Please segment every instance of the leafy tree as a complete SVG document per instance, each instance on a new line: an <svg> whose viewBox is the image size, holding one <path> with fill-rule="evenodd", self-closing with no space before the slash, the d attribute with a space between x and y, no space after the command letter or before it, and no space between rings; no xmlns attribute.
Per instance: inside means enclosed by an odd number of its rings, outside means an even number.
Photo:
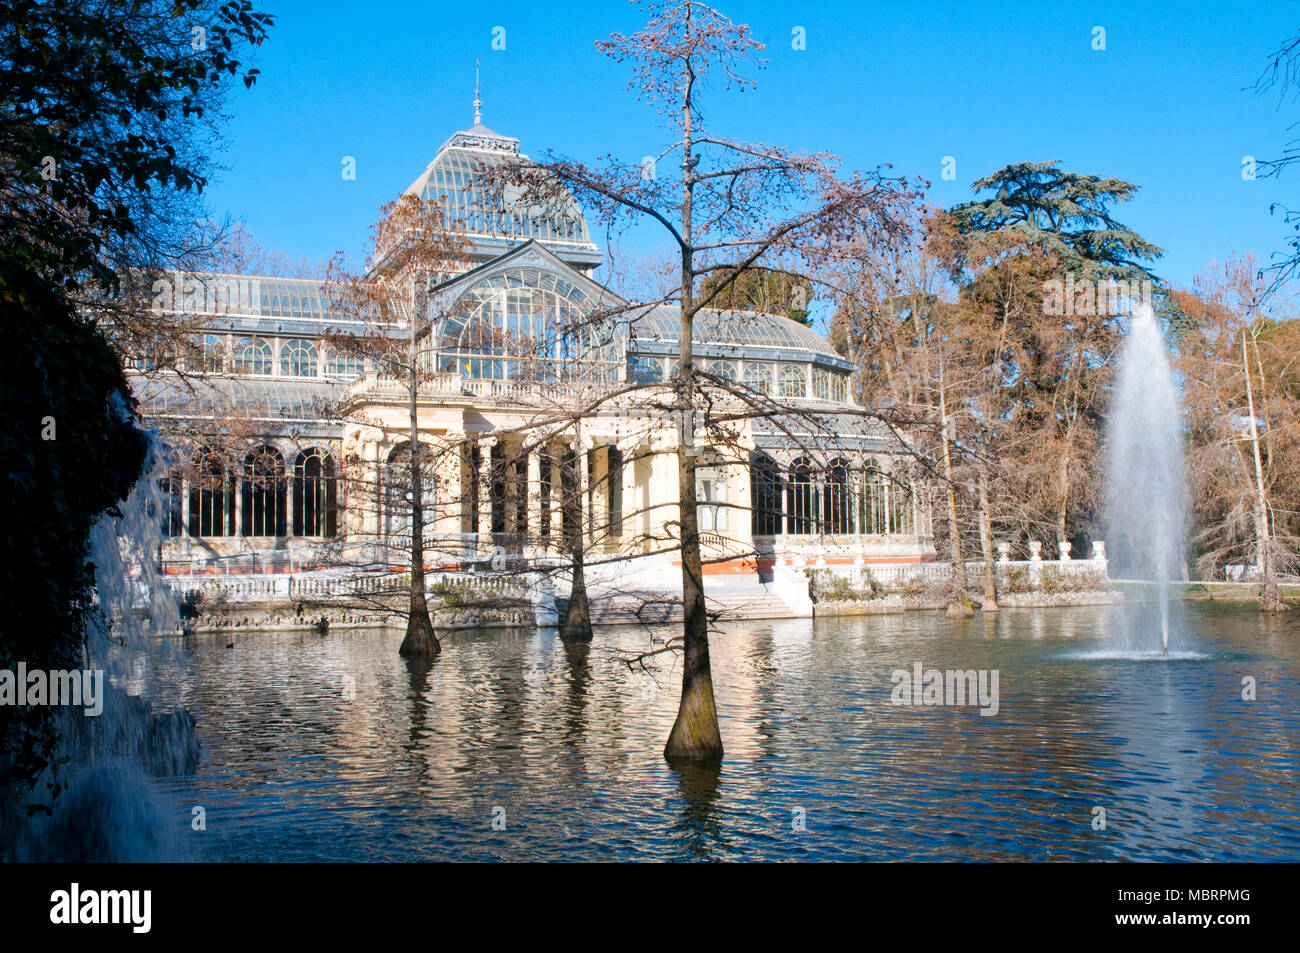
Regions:
<svg viewBox="0 0 1300 953"><path fill-rule="evenodd" d="M957 205L950 211L961 232L1008 231L1062 260L1063 271L1091 280L1107 277L1126 280L1155 278L1143 263L1159 257L1164 251L1114 219L1108 206L1131 199L1139 187L1119 178L1083 174L1059 170L1059 159L1048 162L1017 162L972 183L973 192L994 191L993 197Z"/></svg>
<svg viewBox="0 0 1300 953"><path fill-rule="evenodd" d="M974 192L994 191L993 197L956 206L950 212L956 233L948 253L949 265L962 283L1003 282L1008 272L1024 268L1025 255L1041 256L1053 263L1047 272L1035 264L1020 281L1023 322L1017 334L1021 358L1015 369L1021 393L1018 421L1024 433L1035 433L1033 463L1042 476L1029 484L1051 499L1042 501L1057 541L1068 540L1095 526L1100 493L1099 474L1089 461L1098 454L1114 361L1123 330L1121 309L1111 307L1097 284L1109 281L1151 281L1153 293L1159 284L1146 265L1164 252L1112 217L1110 205L1130 200L1139 187L1122 179L1062 171L1056 161L1013 163L972 184ZM1076 279L1086 292L1058 310L1050 305L1048 280ZM987 241L995 235L1004 245L989 255Z"/></svg>

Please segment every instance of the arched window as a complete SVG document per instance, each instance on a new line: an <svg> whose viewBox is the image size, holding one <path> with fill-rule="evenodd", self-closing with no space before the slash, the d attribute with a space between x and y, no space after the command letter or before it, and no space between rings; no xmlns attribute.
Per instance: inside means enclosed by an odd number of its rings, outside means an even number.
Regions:
<svg viewBox="0 0 1300 953"><path fill-rule="evenodd" d="M411 467L411 446L409 442L402 442L389 453L383 479L384 489L385 531L388 536L403 538L408 541L412 535L414 495L410 492L412 486ZM420 459L423 490L420 499L422 510L422 524L427 535L435 515L436 493L436 462L434 453L426 446L422 446Z"/></svg>
<svg viewBox="0 0 1300 953"><path fill-rule="evenodd" d="M162 511L162 532L167 537L177 537L183 535L185 531L182 518L183 482L180 474L172 473L158 481Z"/></svg>
<svg viewBox="0 0 1300 953"><path fill-rule="evenodd" d="M600 379L614 378L623 355L614 338L618 323L611 317L599 321L591 315L595 303L581 287L554 273L535 268L518 268L483 279L460 296L439 334L437 367L452 368L465 377L501 380L553 381L578 375Z"/></svg>
<svg viewBox="0 0 1300 953"><path fill-rule="evenodd" d="M867 468L864 475L863 490L863 509L865 525L863 529L864 533L882 535L888 532L887 511L888 481L877 464L872 463Z"/></svg>
<svg viewBox="0 0 1300 953"><path fill-rule="evenodd" d="M781 518L782 514L781 499L783 487L779 470L774 460L766 454L758 453L751 459L751 504L752 508L751 529L754 536L772 536L782 533Z"/></svg>
<svg viewBox="0 0 1300 953"><path fill-rule="evenodd" d="M294 463L293 488L293 532L294 536L319 537L333 537L337 535L337 481L333 459L325 450L314 448L299 453Z"/></svg>
<svg viewBox="0 0 1300 953"><path fill-rule="evenodd" d="M744 383L749 387L760 394L771 395L773 388L773 377L771 368L768 364L746 362L744 374Z"/></svg>
<svg viewBox="0 0 1300 953"><path fill-rule="evenodd" d="M634 384L650 384L662 381L664 377L663 363L660 358L640 356L630 358L629 377Z"/></svg>
<svg viewBox="0 0 1300 953"><path fill-rule="evenodd" d="M815 369L813 374L814 396L819 399L830 400L830 375L826 370L820 369Z"/></svg>
<svg viewBox="0 0 1300 953"><path fill-rule="evenodd" d="M841 404L848 403L848 379L847 375L837 373L832 375L831 384L831 399Z"/></svg>
<svg viewBox="0 0 1300 953"><path fill-rule="evenodd" d="M241 338L234 343L234 368L237 373L261 375L271 375L274 369L274 362L271 344L263 338Z"/></svg>
<svg viewBox="0 0 1300 953"><path fill-rule="evenodd" d="M194 475L190 489L189 534L195 537L235 536L235 496L234 481L224 453L202 446L194 457Z"/></svg>
<svg viewBox="0 0 1300 953"><path fill-rule="evenodd" d="M823 519L826 532L832 534L846 534L852 532L852 499L849 486L847 462L841 458L832 461L826 475L823 499Z"/></svg>
<svg viewBox="0 0 1300 953"><path fill-rule="evenodd" d="M582 514L581 487L578 467L584 465L576 456L571 448L566 448L559 461L560 469L560 502L562 521L562 535L566 546L571 546L581 532Z"/></svg>
<svg viewBox="0 0 1300 953"><path fill-rule="evenodd" d="M610 537L621 537L623 533L623 477L624 459L622 451L613 443L607 446L607 506L609 526L608 533Z"/></svg>
<svg viewBox="0 0 1300 953"><path fill-rule="evenodd" d="M274 447L262 446L245 457L244 476L241 491L242 515L242 535L252 537L286 537L286 478L283 457Z"/></svg>
<svg viewBox="0 0 1300 953"><path fill-rule="evenodd" d="M365 359L360 355L349 352L338 347L331 347L326 351L327 357L326 372L327 376L344 380L351 381L365 373Z"/></svg>
<svg viewBox="0 0 1300 953"><path fill-rule="evenodd" d="M193 340L193 346L187 358L188 370L204 373L223 373L226 368L226 343L224 337L216 334L197 335Z"/></svg>
<svg viewBox="0 0 1300 953"><path fill-rule="evenodd" d="M280 353L280 373L287 376L298 377L318 377L318 353L315 343L306 339L290 339L282 345Z"/></svg>
<svg viewBox="0 0 1300 953"><path fill-rule="evenodd" d="M897 534L911 534L913 530L913 502L911 488L906 482L894 481L889 485L889 532Z"/></svg>
<svg viewBox="0 0 1300 953"><path fill-rule="evenodd" d="M784 398L801 398L806 396L806 375L804 367L797 365L783 365L781 369L780 384L780 396Z"/></svg>
<svg viewBox="0 0 1300 953"><path fill-rule="evenodd" d="M713 375L727 381L735 381L737 378L737 369L735 364L729 361L718 360L712 362L708 367L708 372Z"/></svg>
<svg viewBox="0 0 1300 953"><path fill-rule="evenodd" d="M817 532L818 495L810 463L806 458L799 458L791 465L787 486L787 533L791 535L805 535Z"/></svg>

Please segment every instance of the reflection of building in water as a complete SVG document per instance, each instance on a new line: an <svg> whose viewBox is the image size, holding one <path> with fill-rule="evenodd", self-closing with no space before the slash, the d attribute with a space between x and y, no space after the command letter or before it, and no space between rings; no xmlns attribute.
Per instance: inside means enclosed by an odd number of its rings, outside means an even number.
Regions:
<svg viewBox="0 0 1300 953"><path fill-rule="evenodd" d="M497 206L475 180L482 170L519 158L518 142L477 124L452 136L407 192L439 203L470 238L471 267L429 291L429 323L417 330L424 378L418 396L419 436L437 456L433 475L419 492L429 508L430 549L448 554L557 552L577 532L597 551L645 553L673 535L676 520L678 423L667 411L681 325L675 306L632 307L591 277L602 256L574 199L543 210L507 193ZM299 549L337 540L401 542L411 528L402 463L410 454L406 383L336 342L362 327L332 308L322 281L213 274L178 276L166 306L201 325L191 350L180 362L189 379L137 363L136 386L145 414L175 435L179 466L164 485L168 500L166 553L173 559ZM711 572L752 572L759 561L788 550L832 562L919 561L934 556L927 507L908 482L899 445L882 427L851 413L851 365L813 330L779 315L705 310L696 320L694 353L717 415L738 417L698 458L699 516ZM601 406L582 422L578 466L569 414L598 398ZM743 419L747 408L776 400L786 412ZM567 513L562 501L582 494L582 525Z"/></svg>

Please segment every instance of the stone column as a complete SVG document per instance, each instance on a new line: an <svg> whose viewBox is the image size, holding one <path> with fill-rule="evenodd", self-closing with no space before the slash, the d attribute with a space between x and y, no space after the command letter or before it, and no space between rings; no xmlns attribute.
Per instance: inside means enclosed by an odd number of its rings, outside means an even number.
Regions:
<svg viewBox="0 0 1300 953"><path fill-rule="evenodd" d="M563 548L563 458L564 448L552 442L547 444L546 451L550 458L549 484L550 488L548 503L549 517L549 528L548 550L559 553Z"/></svg>
<svg viewBox="0 0 1300 953"><path fill-rule="evenodd" d="M463 459L465 433L461 431L449 430L444 434L445 448L442 454L436 525L437 532L459 537L463 531L464 509Z"/></svg>
<svg viewBox="0 0 1300 953"><path fill-rule="evenodd" d="M541 455L544 448L538 447L527 454L527 480L526 484L527 528L528 534L524 546L539 544L541 524Z"/></svg>
<svg viewBox="0 0 1300 953"><path fill-rule="evenodd" d="M478 442L480 460L477 484L478 488L478 550L480 554L493 554L492 529L492 449L497 443L497 437L489 436L481 438Z"/></svg>
<svg viewBox="0 0 1300 953"><path fill-rule="evenodd" d="M584 434L581 443L581 452L577 461L579 487L577 491L581 500L582 518L580 530L584 543L584 547L592 545L595 538L597 525L595 517L596 506L594 497L598 495L593 492L593 476L599 478L598 465L593 455L596 448L594 439Z"/></svg>
<svg viewBox="0 0 1300 953"><path fill-rule="evenodd" d="M620 496L621 510L618 515L621 527L620 548L626 549L630 543L635 543L640 535L641 522L637 475L637 458L640 452L638 443L634 440L626 448L620 447L622 458L621 475L622 479ZM635 518L629 518L629 514L636 514Z"/></svg>

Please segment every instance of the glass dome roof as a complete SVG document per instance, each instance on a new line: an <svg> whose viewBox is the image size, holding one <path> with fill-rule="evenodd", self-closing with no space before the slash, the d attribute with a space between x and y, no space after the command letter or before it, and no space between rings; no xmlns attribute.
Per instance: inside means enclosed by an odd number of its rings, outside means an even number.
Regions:
<svg viewBox="0 0 1300 953"><path fill-rule="evenodd" d="M758 349L774 351L793 360L812 360L834 366L854 366L838 355L830 343L812 328L782 316L751 311L702 309L697 314L693 329L693 340L703 353L722 357L741 356ZM668 345L674 353L681 334L680 309L672 305L658 305L632 318L632 333L637 342L656 342Z"/></svg>
<svg viewBox="0 0 1300 953"><path fill-rule="evenodd" d="M500 193L484 189L481 184L482 173L528 158L519 152L519 141L477 124L456 134L444 143L425 171L405 192L440 204L454 222L464 226L477 254L494 256L515 245L535 238L564 260L580 265L598 264L602 258L590 239L585 218L576 200L568 192L559 204L543 206L525 201L518 188L507 187Z"/></svg>

